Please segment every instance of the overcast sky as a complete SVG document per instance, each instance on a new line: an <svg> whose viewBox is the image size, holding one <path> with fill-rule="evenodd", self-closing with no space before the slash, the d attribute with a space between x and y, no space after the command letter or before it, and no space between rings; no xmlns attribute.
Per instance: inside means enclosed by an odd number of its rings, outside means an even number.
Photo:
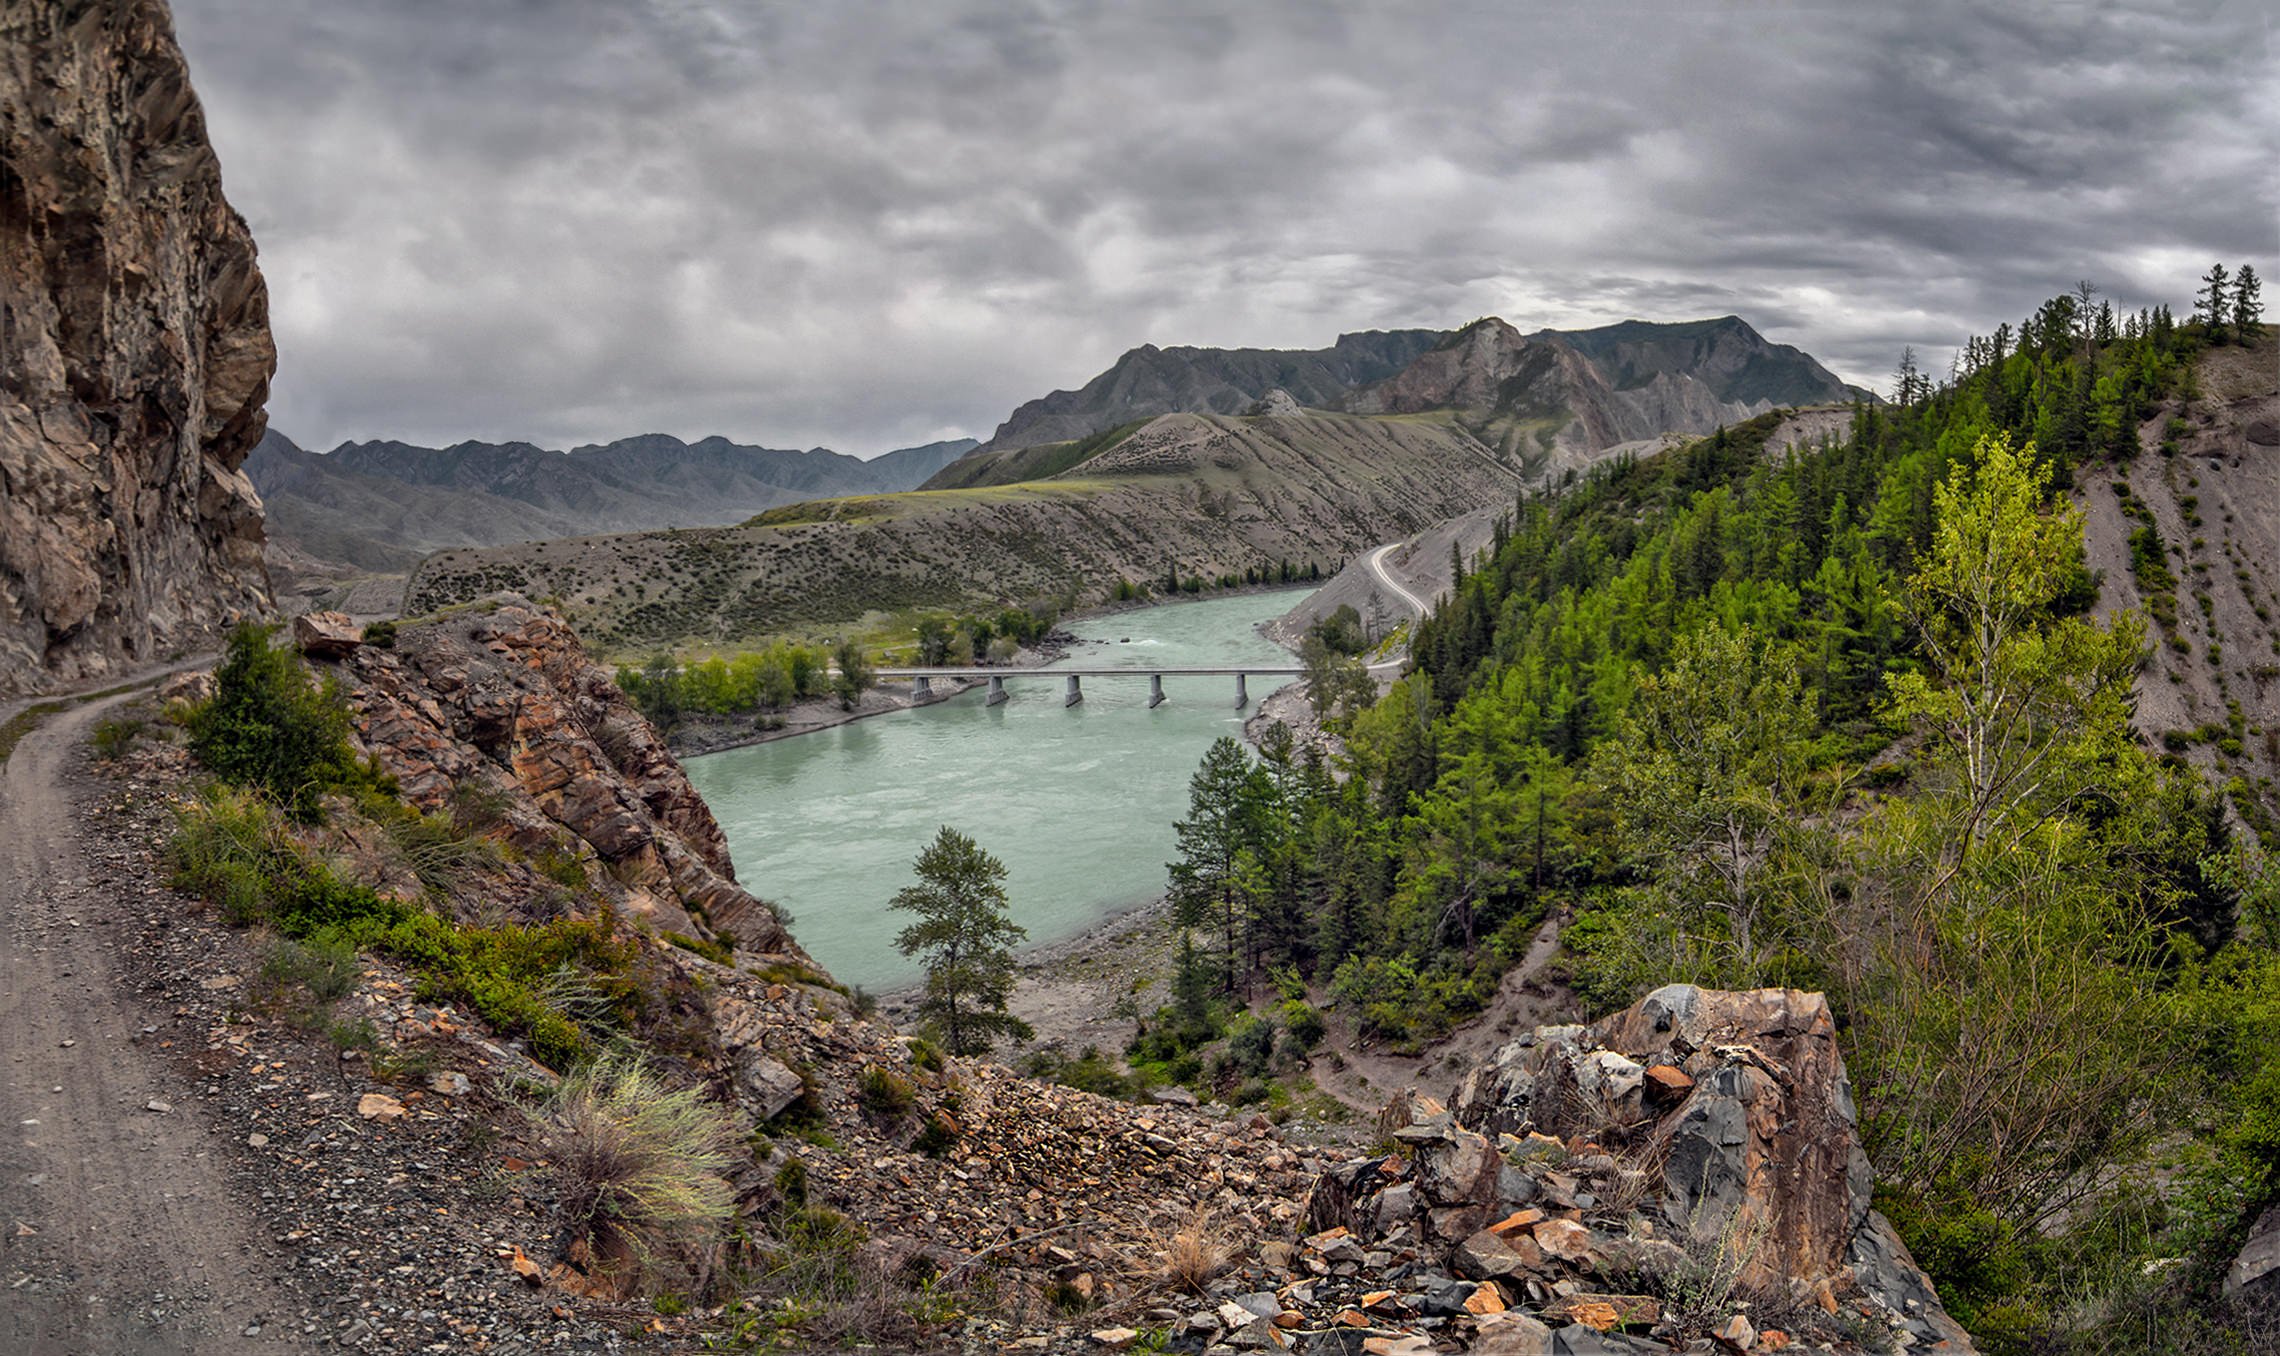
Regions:
<svg viewBox="0 0 2280 1356"><path fill-rule="evenodd" d="M2267 5L1777 5L1445 4L1275 0L1190 4L628 0L174 0L232 200L259 240L280 356L272 423L309 447L355 438L532 440L553 447L653 431L859 453L991 430L1019 401L1083 382L1139 343L1316 347L1358 328L1455 325L1492 312L1526 329L1737 314L1858 382L1884 387L1903 343L1943 368L1950 347L2087 276L2121 303L2189 306L2195 278L2214 258L2280 273L2280 61Z"/></svg>

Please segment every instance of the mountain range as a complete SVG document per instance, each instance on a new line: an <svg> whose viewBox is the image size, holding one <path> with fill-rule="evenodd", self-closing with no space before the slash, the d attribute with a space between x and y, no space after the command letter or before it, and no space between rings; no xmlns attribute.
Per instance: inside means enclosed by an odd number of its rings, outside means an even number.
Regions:
<svg viewBox="0 0 2280 1356"><path fill-rule="evenodd" d="M977 444L966 438L897 450L867 461L820 448L796 451L737 444L716 436L693 443L653 433L559 452L524 443L463 442L440 450L391 441L345 442L329 453L311 453L272 429L244 464L267 508L272 535L313 557L373 571L403 571L430 551L621 531L725 525L796 500L911 489Z"/></svg>

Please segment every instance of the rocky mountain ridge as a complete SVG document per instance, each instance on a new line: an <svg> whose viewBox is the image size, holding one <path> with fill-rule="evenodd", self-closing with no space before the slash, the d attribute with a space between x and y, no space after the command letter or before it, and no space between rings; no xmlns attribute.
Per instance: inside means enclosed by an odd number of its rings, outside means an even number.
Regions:
<svg viewBox="0 0 2280 1356"><path fill-rule="evenodd" d="M223 624L269 607L260 499L239 467L264 430L263 406L274 365L266 292L249 232L228 201L168 12L158 0L127 0L100 8L10 4L0 22L0 302L9 322L0 331L0 694L38 691L138 668L209 641Z"/></svg>
<svg viewBox="0 0 2280 1356"><path fill-rule="evenodd" d="M344 443L329 453L310 453L273 430L250 455L245 466L265 502L275 538L316 558L375 571L406 570L428 551L614 532L727 525L769 508L804 499L911 489L977 444L962 439L897 450L867 461L820 448L797 451L742 445L717 436L692 443L654 433L556 452L530 444L466 442L439 449L388 441Z"/></svg>
<svg viewBox="0 0 2280 1356"><path fill-rule="evenodd" d="M1776 406L1840 402L1865 397L1794 346L1769 343L1738 316L1669 324L1633 320L1587 330L1521 332L1493 316L1450 332L1411 330L1344 335L1330 350L1301 351L1141 346L1076 391L1059 391L1019 407L980 450L984 454L1075 441L1165 413L1292 414L1302 407L1364 414L1462 410L1512 423L1544 422L1524 432L1559 436L1562 450L1581 455L1666 433L1698 434ZM1502 429L1489 440L1518 444Z"/></svg>
<svg viewBox="0 0 2280 1356"><path fill-rule="evenodd" d="M1349 395L1344 408L1360 413L1413 414L1442 410L1456 411L1462 426L1505 454L1522 460L1537 475L1581 467L1610 449L1674 434L1701 435L1780 406L1843 402L1862 396L1797 349L1769 343L1737 316L1668 326L1634 321L1601 329L1566 333L1546 329L1525 335L1500 318L1485 318L1457 331L1395 376Z"/></svg>
<svg viewBox="0 0 2280 1356"><path fill-rule="evenodd" d="M990 452L1080 439L1132 421L1169 413L1239 414L1277 388L1302 405L1335 408L1347 392L1393 375L1444 337L1436 330L1412 329L1345 334L1328 348L1317 350L1224 349L1146 344L1126 352L1112 366L1075 391L1058 390L1017 407L981 448Z"/></svg>

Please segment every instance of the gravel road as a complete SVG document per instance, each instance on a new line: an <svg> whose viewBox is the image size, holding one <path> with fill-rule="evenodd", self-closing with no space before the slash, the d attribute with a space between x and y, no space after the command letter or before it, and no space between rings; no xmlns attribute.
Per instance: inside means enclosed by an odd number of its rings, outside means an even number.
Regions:
<svg viewBox="0 0 2280 1356"><path fill-rule="evenodd" d="M232 1200L197 1105L168 1097L166 1070L133 1037L154 1018L118 979L126 911L91 887L89 855L67 773L92 724L123 697L58 712L22 740L0 773L0 1103L0 1348L18 1356L91 1356L95 1353L261 1353L290 1350L272 1324L293 1312L282 1292L265 1279L252 1219Z"/></svg>

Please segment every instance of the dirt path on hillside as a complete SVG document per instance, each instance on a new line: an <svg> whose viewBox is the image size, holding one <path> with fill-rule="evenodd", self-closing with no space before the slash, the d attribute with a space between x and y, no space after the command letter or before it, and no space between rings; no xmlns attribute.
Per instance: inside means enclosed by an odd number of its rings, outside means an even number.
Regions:
<svg viewBox="0 0 2280 1356"><path fill-rule="evenodd" d="M126 910L91 887L90 845L81 831L70 771L90 728L120 697L57 712L20 742L0 773L0 1067L0 1350L15 1356L74 1356L130 1352L169 1356L286 1351L286 1321L295 1313L282 1288L268 1280L250 1216L230 1198L212 1127L195 1104L195 1089L139 1038L156 1019L119 982L119 951L128 942Z"/></svg>
<svg viewBox="0 0 2280 1356"><path fill-rule="evenodd" d="M1546 971L1557 954L1565 917L1557 912L1543 922L1522 959L1503 975L1497 995L1481 1013L1413 1056L1404 1056L1358 1042L1348 1013L1329 1013L1328 1034L1313 1063L1317 1085L1356 1111L1373 1114L1403 1088L1415 1088L1448 1103L1464 1071L1485 1060L1516 1035L1540 1025L1576 1019L1573 996L1562 987L1545 981Z"/></svg>

